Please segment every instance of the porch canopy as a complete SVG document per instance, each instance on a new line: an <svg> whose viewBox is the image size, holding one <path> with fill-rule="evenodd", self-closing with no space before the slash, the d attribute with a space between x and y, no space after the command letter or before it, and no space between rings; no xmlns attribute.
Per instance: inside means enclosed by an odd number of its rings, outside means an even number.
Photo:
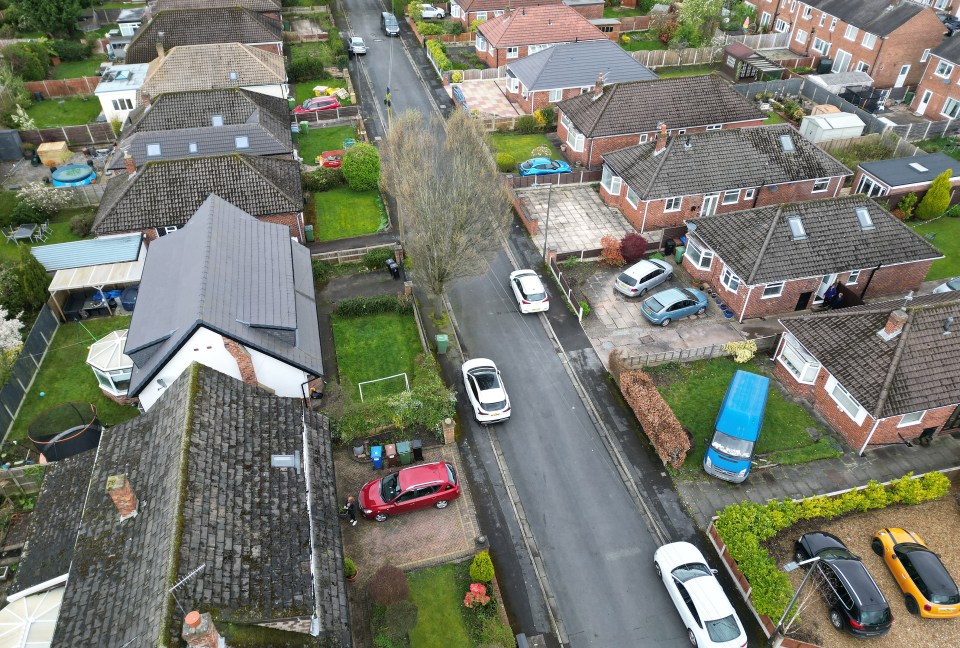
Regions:
<svg viewBox="0 0 960 648"><path fill-rule="evenodd" d="M116 286L121 287L138 284L141 280L147 247L141 244L134 246L130 245L125 253L118 253L112 257L105 255L99 258L100 262L94 265L85 265L77 267L67 267L56 270L48 290L54 297L60 292L74 292L90 288L102 291L107 286ZM53 299L53 303L61 318L65 318L58 299ZM97 243L100 239L59 245L74 245L78 243ZM113 257L113 262L106 263L102 261ZM68 265L76 265L80 257ZM37 255L43 264L44 259Z"/></svg>

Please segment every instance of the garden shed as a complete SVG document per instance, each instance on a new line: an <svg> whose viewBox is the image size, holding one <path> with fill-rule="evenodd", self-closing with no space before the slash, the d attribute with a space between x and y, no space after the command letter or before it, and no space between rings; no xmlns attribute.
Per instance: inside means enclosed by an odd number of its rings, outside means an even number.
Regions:
<svg viewBox="0 0 960 648"><path fill-rule="evenodd" d="M778 80L782 78L786 70L742 43L734 42L727 46L724 51L724 57L719 72L725 77L735 82L743 80Z"/></svg>
<svg viewBox="0 0 960 648"><path fill-rule="evenodd" d="M48 142L40 144L37 149L37 154L42 164L49 167L60 166L72 157L72 153L68 147L67 142L63 141L59 142Z"/></svg>
<svg viewBox="0 0 960 648"><path fill-rule="evenodd" d="M866 124L856 115L851 113L838 112L834 113L805 116L801 121L800 133L812 142L817 143L839 139L847 139L860 137Z"/></svg>

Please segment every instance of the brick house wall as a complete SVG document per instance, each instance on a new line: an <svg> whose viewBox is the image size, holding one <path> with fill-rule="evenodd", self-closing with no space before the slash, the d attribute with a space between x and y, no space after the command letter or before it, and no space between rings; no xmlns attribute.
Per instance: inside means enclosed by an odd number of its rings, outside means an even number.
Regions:
<svg viewBox="0 0 960 648"><path fill-rule="evenodd" d="M910 109L929 119L936 120L948 119L942 113L948 98L960 102L960 66L935 55L931 54L923 70L914 99L910 105ZM954 67L946 78L935 74L938 66L942 61ZM920 105L924 96L928 91L930 94L930 98L922 109Z"/></svg>
<svg viewBox="0 0 960 648"><path fill-rule="evenodd" d="M259 221L282 224L289 227L291 237L296 239L299 243L304 243L302 233L302 222L301 215L297 213L285 213L276 215L256 217ZM160 237L156 228L150 228L141 230L147 245L154 240Z"/></svg>
<svg viewBox="0 0 960 648"><path fill-rule="evenodd" d="M518 82L518 87L517 91L513 91L507 88L505 94L509 101L517 105L527 114L532 114L536 111L548 106L552 106L556 107L557 102L550 102L550 90L541 90L533 92L528 92L526 98L523 97L522 91L522 87ZM581 95L581 87L567 88L562 90L561 101L577 96Z"/></svg>
<svg viewBox="0 0 960 648"><path fill-rule="evenodd" d="M618 208L636 229L641 232L662 229L666 227L682 227L686 219L697 217L704 200L705 194L688 195L683 197L680 211L664 212L665 199L639 201L635 208L626 198L627 191L626 186L622 187L619 195L611 195L601 183L600 188L600 196L607 205ZM741 188L739 200L735 203L722 204L722 193L715 213L724 213L775 204L796 202L837 196L843 184L843 177L838 176L831 179L825 191L813 193L814 179L798 182L779 184L777 192L772 192L766 187ZM752 189L754 193L753 197L746 199L747 189Z"/></svg>
<svg viewBox="0 0 960 648"><path fill-rule="evenodd" d="M282 56L283 56L283 46L282 42L273 42L275 43L247 44L251 47Z"/></svg>
<svg viewBox="0 0 960 648"><path fill-rule="evenodd" d="M601 19L603 18L604 3L596 3L598 4L584 5L575 5L571 7L572 9L588 20Z"/></svg>

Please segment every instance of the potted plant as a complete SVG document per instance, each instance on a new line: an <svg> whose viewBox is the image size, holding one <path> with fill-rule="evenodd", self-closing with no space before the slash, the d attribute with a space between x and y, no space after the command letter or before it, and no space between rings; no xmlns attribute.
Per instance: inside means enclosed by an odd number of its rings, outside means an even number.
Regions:
<svg viewBox="0 0 960 648"><path fill-rule="evenodd" d="M357 578L358 574L358 570L356 565L354 561L348 557L345 557L343 563L344 561L344 570L345 580L348 582L354 582Z"/></svg>
<svg viewBox="0 0 960 648"><path fill-rule="evenodd" d="M30 143L21 143L21 149L24 159L32 159L37 149L37 145Z"/></svg>

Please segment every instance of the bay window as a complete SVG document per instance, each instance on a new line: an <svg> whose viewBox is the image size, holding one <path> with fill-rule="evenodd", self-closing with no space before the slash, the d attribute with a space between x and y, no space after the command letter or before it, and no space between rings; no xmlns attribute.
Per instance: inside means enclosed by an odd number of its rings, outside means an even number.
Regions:
<svg viewBox="0 0 960 648"><path fill-rule="evenodd" d="M782 346L779 354L776 359L798 382L805 384L814 384L821 365L799 343L794 336L788 333L784 333Z"/></svg>

